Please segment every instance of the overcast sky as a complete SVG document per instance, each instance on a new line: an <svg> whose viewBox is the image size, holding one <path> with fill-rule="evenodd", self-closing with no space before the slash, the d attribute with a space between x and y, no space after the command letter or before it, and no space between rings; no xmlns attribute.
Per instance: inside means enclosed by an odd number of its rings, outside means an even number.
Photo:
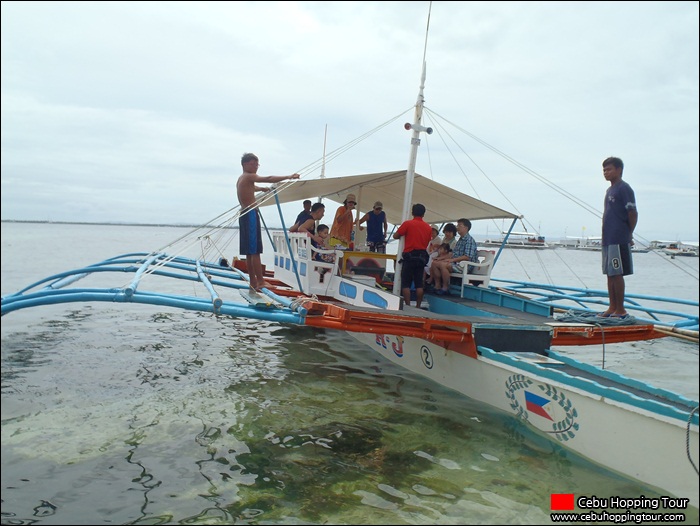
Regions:
<svg viewBox="0 0 700 526"><path fill-rule="evenodd" d="M429 2L2 2L2 219L202 224L237 205L234 184L241 171L240 156L249 151L260 156L262 176L300 172L306 178L318 178L327 125L327 152L332 152L395 117L400 118L343 155L329 159L324 172L328 177L407 168L410 138L402 123L411 120L420 82ZM543 178L600 212L607 184L602 175L601 161L612 154L625 160L624 178L636 192L639 212L638 239L698 240L698 2L433 2L427 48L426 107L530 169L537 177L518 170L463 134L438 135L439 121L426 121L437 133L423 138L415 171L525 217L525 227L551 237L600 234L600 218L537 179ZM474 224L474 234L495 233L501 225ZM272 208L264 209L268 224L279 224ZM301 206L291 204L290 223Z"/></svg>

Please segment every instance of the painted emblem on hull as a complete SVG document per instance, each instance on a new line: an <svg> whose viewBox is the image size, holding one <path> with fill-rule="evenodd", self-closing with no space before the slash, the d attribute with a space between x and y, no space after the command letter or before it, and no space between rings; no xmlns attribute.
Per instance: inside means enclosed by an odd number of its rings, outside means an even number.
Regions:
<svg viewBox="0 0 700 526"><path fill-rule="evenodd" d="M391 349L397 357L403 357L404 354L403 349L403 344L404 338L401 336L389 336L381 334L376 335L375 343L385 349Z"/></svg>
<svg viewBox="0 0 700 526"><path fill-rule="evenodd" d="M580 427L576 420L578 413L572 403L563 392L547 384L539 384L522 375L511 375L507 380L505 394L509 401L511 407L517 416L525 420L538 429L547 433L554 434L559 441L567 441L573 438Z"/></svg>
<svg viewBox="0 0 700 526"><path fill-rule="evenodd" d="M434 364L432 354L430 350L427 346L423 345L420 350L421 358L424 364L427 369L432 369Z"/></svg>

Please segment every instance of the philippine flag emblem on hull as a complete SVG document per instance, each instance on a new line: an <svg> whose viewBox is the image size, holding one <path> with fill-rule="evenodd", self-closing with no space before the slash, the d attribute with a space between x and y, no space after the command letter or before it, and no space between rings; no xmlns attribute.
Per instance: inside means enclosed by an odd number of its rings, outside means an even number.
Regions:
<svg viewBox="0 0 700 526"><path fill-rule="evenodd" d="M579 428L578 420L578 412L575 406L564 391L548 384L543 384L536 382L521 373L507 377L505 394L515 415L540 430L552 434L560 441L566 441L574 439Z"/></svg>
<svg viewBox="0 0 700 526"><path fill-rule="evenodd" d="M524 393L525 394L526 408L529 412L536 414L550 420L553 420L551 416L547 411L546 406L550 403L549 399L545 398L526 390Z"/></svg>

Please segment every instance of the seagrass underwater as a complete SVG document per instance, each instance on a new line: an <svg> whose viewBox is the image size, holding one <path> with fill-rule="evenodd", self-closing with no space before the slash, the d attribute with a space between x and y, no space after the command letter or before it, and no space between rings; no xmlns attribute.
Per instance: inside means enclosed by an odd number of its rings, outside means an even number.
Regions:
<svg viewBox="0 0 700 526"><path fill-rule="evenodd" d="M498 412L381 360L344 333L230 318L153 306L74 303L16 311L2 318L2 477L3 523L23 524L120 523L252 523L441 524L550 523L551 494L594 495L601 499L661 499L668 496L589 463L530 431L513 416ZM2 223L2 294L10 293L43 277L120 254L164 246L187 228ZM606 368L698 399L698 347L681 340L669 339L606 347ZM603 288L599 254L555 249L536 254L505 252L493 275L543 281L571 281L570 268L587 287ZM698 299L698 258L672 261L650 253L635 255L635 273L627 282L630 291ZM600 365L601 347L575 351L578 358ZM684 510L687 523L698 523L698 510ZM272 254L268 245L262 259Z"/></svg>

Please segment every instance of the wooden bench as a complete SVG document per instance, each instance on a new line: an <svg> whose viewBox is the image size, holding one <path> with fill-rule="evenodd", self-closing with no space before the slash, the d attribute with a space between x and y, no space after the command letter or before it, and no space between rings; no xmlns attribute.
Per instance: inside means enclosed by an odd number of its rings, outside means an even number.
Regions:
<svg viewBox="0 0 700 526"><path fill-rule="evenodd" d="M462 272L450 274L451 282L459 280L461 285L488 286L490 281L490 275L493 267L495 256L495 251L481 249L477 251L477 258L478 262L459 262L458 265L462 267Z"/></svg>

